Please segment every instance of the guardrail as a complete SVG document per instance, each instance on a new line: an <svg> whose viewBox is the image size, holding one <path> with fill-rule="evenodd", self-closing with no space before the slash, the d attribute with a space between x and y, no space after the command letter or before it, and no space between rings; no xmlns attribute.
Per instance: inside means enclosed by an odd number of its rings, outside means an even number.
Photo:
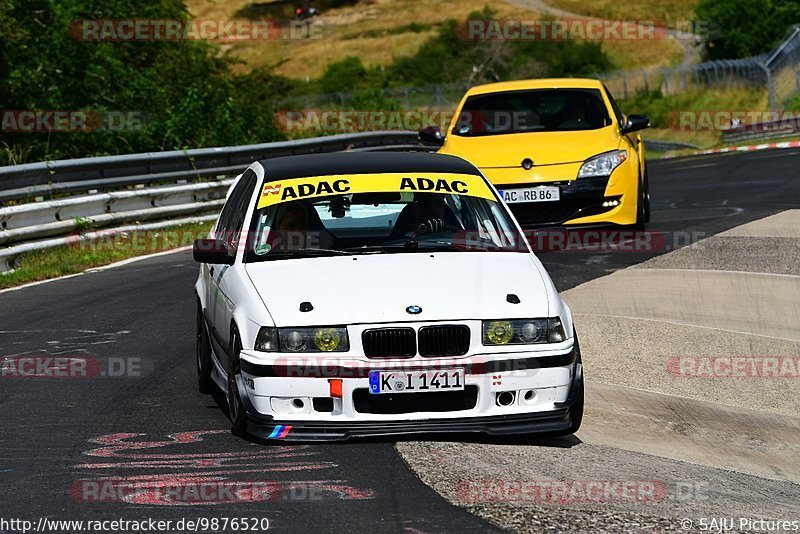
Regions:
<svg viewBox="0 0 800 534"><path fill-rule="evenodd" d="M416 131L384 131L337 135L291 141L232 147L214 148L77 159L0 167L0 202L42 196L122 187L132 185L149 184L206 178L221 175L234 175L253 162L262 159L289 155L339 151L351 149L363 150L387 148L395 149L418 146Z"/></svg>
<svg viewBox="0 0 800 534"><path fill-rule="evenodd" d="M700 147L692 144L680 142L664 141L645 139L645 144L648 151L668 152L669 151L684 149L696 149Z"/></svg>
<svg viewBox="0 0 800 534"><path fill-rule="evenodd" d="M288 155L349 150L426 150L418 141L416 131L385 131L350 134L255 145L77 159L0 167L0 202L26 201L20 204L0 206L0 246L0 273L13 269L16 258L21 254L136 229L151 230L170 225L215 219L232 179L254 161ZM124 226L79 235L82 231L141 221L149 223Z"/></svg>
<svg viewBox="0 0 800 534"><path fill-rule="evenodd" d="M733 143L742 141L759 140L767 140L800 135L800 124L797 119L792 118L788 120L778 120L752 124L740 125L726 130L722 132L723 141L727 143Z"/></svg>
<svg viewBox="0 0 800 534"><path fill-rule="evenodd" d="M73 232L88 226L106 226L110 223L115 223L162 219L221 208L227 189L233 180L228 179L215 182L171 186L70 197L64 199L0 208L0 223L3 229L0 233L0 245Z"/></svg>

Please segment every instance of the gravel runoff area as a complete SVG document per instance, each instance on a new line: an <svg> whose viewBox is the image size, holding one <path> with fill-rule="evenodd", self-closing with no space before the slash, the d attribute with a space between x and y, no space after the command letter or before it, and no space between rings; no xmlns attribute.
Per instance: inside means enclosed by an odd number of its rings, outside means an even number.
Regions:
<svg viewBox="0 0 800 534"><path fill-rule="evenodd" d="M539 442L528 438L424 442L404 441L397 444L398 452L417 475L445 498L504 529L515 532L647 532L707 530L711 517L800 520L800 470L794 467L800 454L800 401L795 394L797 379L760 377L695 378L677 375L669 362L682 357L714 358L723 357L797 356L800 352L800 271L800 210L792 210L750 223L687 247L577 287L564 293L576 316L587 378L587 413L582 430L574 437ZM582 497L586 484L599 481L654 482L663 490L656 499L605 499L601 502ZM558 500L551 491L559 484L563 495L565 483L573 498Z"/></svg>
<svg viewBox="0 0 800 534"><path fill-rule="evenodd" d="M586 376L597 382L635 388L792 416L800 415L800 397L796 396L797 358L800 348L800 210L789 210L732 229L689 246L581 285L564 293L564 298L570 303L581 340ZM678 372L682 360L694 361L687 366L699 372L720 358L760 358L777 356L787 372L784 378L742 377L698 378Z"/></svg>
<svg viewBox="0 0 800 534"><path fill-rule="evenodd" d="M396 448L410 467L422 480L451 502L506 530L513 532L644 532L699 531L703 520L711 516L755 518L800 518L799 485L729 471L688 464L674 460L585 442L574 438L548 441L487 439L473 442L399 442ZM640 488L653 483L657 489L651 497L637 500L583 498L586 485L603 481L632 483ZM560 502L552 496L565 484L570 497Z"/></svg>

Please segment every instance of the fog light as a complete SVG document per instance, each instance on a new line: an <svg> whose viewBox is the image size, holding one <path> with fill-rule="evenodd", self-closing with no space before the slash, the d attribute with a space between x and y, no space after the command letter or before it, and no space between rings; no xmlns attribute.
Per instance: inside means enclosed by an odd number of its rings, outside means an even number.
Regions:
<svg viewBox="0 0 800 534"><path fill-rule="evenodd" d="M515 392L505 391L507 392L500 392L496 394L496 403L498 406L505 407L509 406L514 403L515 397Z"/></svg>

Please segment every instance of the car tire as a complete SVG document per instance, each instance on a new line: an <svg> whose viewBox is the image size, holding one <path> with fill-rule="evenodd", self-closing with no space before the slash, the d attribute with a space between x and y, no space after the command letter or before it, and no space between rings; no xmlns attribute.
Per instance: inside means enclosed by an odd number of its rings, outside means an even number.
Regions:
<svg viewBox="0 0 800 534"><path fill-rule="evenodd" d="M212 393L214 385L211 375L212 369L211 348L208 333L203 315L202 306L198 300L197 307L196 336L196 358L198 382L198 389L200 393L207 394Z"/></svg>
<svg viewBox="0 0 800 534"><path fill-rule="evenodd" d="M569 410L571 423L570 427L562 431L556 432L550 435L557 436L563 436L575 434L580 429L584 413L584 377L581 371L580 380L576 386L577 390L575 401ZM580 364L582 369L582 359L580 351L580 347L577 335L573 329L573 334L575 338L575 344L578 350L576 364Z"/></svg>
<svg viewBox="0 0 800 534"><path fill-rule="evenodd" d="M572 422L569 430L565 432L565 435L574 434L580 429L582 422L584 411L584 383L582 377L579 384L579 388L576 401L570 409L570 417Z"/></svg>
<svg viewBox="0 0 800 534"><path fill-rule="evenodd" d="M231 354L227 380L228 400L228 405L229 415L232 424L231 433L242 438L247 432L247 419L241 398L236 378L240 371L239 362L239 358L242 348L238 333L235 329L232 333L230 346Z"/></svg>

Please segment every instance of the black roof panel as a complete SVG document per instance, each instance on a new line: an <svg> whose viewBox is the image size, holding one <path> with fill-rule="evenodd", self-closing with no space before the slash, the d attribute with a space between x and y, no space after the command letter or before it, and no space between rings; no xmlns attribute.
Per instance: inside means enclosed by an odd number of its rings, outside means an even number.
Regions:
<svg viewBox="0 0 800 534"><path fill-rule="evenodd" d="M420 152L346 152L300 155L266 159L259 162L265 169L265 181L327 175L394 173L454 173L480 175L480 171L473 165L460 157Z"/></svg>

